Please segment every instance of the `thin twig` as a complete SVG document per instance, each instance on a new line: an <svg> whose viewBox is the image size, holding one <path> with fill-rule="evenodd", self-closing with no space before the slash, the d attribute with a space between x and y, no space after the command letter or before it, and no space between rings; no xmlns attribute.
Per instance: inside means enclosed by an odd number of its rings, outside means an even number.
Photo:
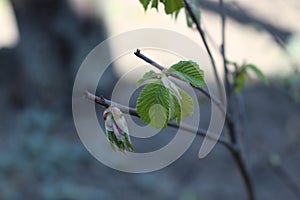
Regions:
<svg viewBox="0 0 300 200"><path fill-rule="evenodd" d="M93 101L98 104L107 108L110 106L114 106L119 108L123 113L125 113L129 114L133 116L139 117L139 116L136 111L135 108L129 107L127 107L123 105L119 104L115 102L113 102L103 97L104 96L99 97L93 94L86 90L85 93L85 97L90 100Z"/></svg>
<svg viewBox="0 0 300 200"><path fill-rule="evenodd" d="M231 151L238 151L235 147L235 146L230 143L225 139L221 137L218 138L217 134L213 133L206 133L206 130L202 129L198 129L187 124L183 123L179 125L174 122L170 122L169 124L168 122L168 126L173 128L180 129L179 128L186 131L197 134L197 135L202 137L206 137L223 145ZM108 107L112 105L116 106L117 107L124 113L140 118L135 108L125 106L111 101L103 97L99 97L87 91L85 91L85 97L90 100L93 101L98 104L107 108Z"/></svg>
<svg viewBox="0 0 300 200"><path fill-rule="evenodd" d="M226 93L229 94L230 94L230 89L231 91L229 80L229 72L227 64L226 57L225 42L226 42L225 38L225 34L226 18L225 13L224 4L223 0L220 0L221 11L222 29L222 37L221 52L223 60L224 72L225 85Z"/></svg>
<svg viewBox="0 0 300 200"><path fill-rule="evenodd" d="M216 80L219 87L220 89L222 84L221 81L221 80L218 74L216 64L209 46L208 45L205 35L205 33L198 21L193 11L192 10L190 3L186 0L183 0L185 5L186 10L189 14L194 23L195 23L197 31L198 31L204 44L206 50L209 56L213 69Z"/></svg>
<svg viewBox="0 0 300 200"><path fill-rule="evenodd" d="M162 66L148 57L142 54L138 48L134 53L135 55L148 63L155 67L161 71L165 70L166 68Z"/></svg>

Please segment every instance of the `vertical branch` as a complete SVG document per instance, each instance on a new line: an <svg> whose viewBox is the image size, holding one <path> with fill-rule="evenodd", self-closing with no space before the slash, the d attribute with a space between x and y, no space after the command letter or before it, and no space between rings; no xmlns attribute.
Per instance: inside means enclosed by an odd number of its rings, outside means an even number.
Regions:
<svg viewBox="0 0 300 200"><path fill-rule="evenodd" d="M222 32L222 37L221 52L223 61L224 71L225 87L226 91L226 95L228 99L227 108L228 108L228 112L231 113L231 107L229 102L230 100L231 86L229 82L229 73L226 60L225 43L225 34L226 18L225 13L224 2L223 0L219 0L220 5L221 9L221 18L222 24L221 22ZM229 130L229 134L233 143L235 143L237 142L235 130L235 124L232 122L226 124Z"/></svg>
<svg viewBox="0 0 300 200"><path fill-rule="evenodd" d="M222 27L222 37L221 52L223 60L224 71L224 75L225 85L226 92L229 96L231 90L229 80L229 72L226 60L226 55L225 44L226 40L225 39L225 32L226 20L224 4L223 0L220 0L221 13Z"/></svg>
<svg viewBox="0 0 300 200"><path fill-rule="evenodd" d="M249 171L248 173L247 168L245 164L245 163L242 158L241 155L240 151L233 151L231 152L237 166L240 172L245 185L245 187L247 191L248 196L248 200L255 200L255 196L252 182L250 176Z"/></svg>
<svg viewBox="0 0 300 200"><path fill-rule="evenodd" d="M247 190L248 198L249 200L253 200L255 199L254 195L253 186L248 172L245 164L242 158L241 153L240 151L231 151L232 155L242 176L244 182ZM210 49L207 43L207 41L205 37L205 33L201 27L194 14L190 5L187 0L183 0L187 11L195 24L204 44L211 61L215 75L215 76L217 80L218 86L221 86L221 79L220 79L218 74L216 65ZM226 19L223 0L220 0L221 11L222 25L222 42L221 51L223 59L224 69L225 86L227 94L226 96L229 97L228 95L231 93L231 86L229 82L229 73L226 61L225 42L225 31ZM230 139L233 144L237 145L237 138L236 134L235 123L232 121L227 121L227 126L229 130Z"/></svg>
<svg viewBox="0 0 300 200"><path fill-rule="evenodd" d="M228 100L230 100L232 89L231 85L229 81L229 72L227 64L226 55L226 51L225 47L226 43L225 37L226 15L224 6L224 2L223 0L219 0L219 2L221 9L221 18L222 24L221 22L222 30L222 37L221 52L223 60L224 71L225 87ZM247 166L243 160L240 149L239 151L233 151L231 152L243 179L247 192L249 200L254 200L255 198L253 186L250 176L247 170ZM232 143L238 146L237 135L236 136L235 122L231 121L226 123L229 130L229 132L230 138ZM231 107L229 102L228 104L228 109L231 114Z"/></svg>

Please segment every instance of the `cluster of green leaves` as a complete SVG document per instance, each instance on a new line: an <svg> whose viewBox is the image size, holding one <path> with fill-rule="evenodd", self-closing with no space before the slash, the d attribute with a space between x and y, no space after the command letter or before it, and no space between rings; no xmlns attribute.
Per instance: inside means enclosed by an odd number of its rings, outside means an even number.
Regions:
<svg viewBox="0 0 300 200"><path fill-rule="evenodd" d="M176 77L196 87L203 87L205 84L203 71L199 68L198 64L192 61L181 61L176 64L172 65L169 69L164 71L160 73L156 73L153 71L146 72L142 78L136 82L137 88L146 81L150 81L150 83L144 87L139 95L136 108L139 115L144 122L158 129L165 128L169 122L176 120L179 125L183 117L191 116L194 110L194 104L192 98L183 90L176 85L169 77L172 76Z"/></svg>
<svg viewBox="0 0 300 200"><path fill-rule="evenodd" d="M140 2L143 6L146 12L149 7L154 8L158 10L158 7L159 3L163 4L165 13L169 15L169 14L175 17L175 19L176 19L181 9L184 8L184 4L183 0L139 0ZM199 24L200 22L200 18L199 1L197 0L189 0L189 3L194 14ZM185 11L186 17L186 19L188 27L192 27L194 23L190 15L187 11Z"/></svg>
<svg viewBox="0 0 300 200"><path fill-rule="evenodd" d="M175 16L177 12L177 15L180 10L180 9L184 7L184 2L181 0L140 0L140 2L143 6L146 12L151 2L151 8L155 8L158 9L158 5L159 3L163 3L165 8L165 13L168 14L175 14Z"/></svg>
<svg viewBox="0 0 300 200"><path fill-rule="evenodd" d="M235 69L233 73L232 74L233 76L234 90L237 94L238 93L242 90L245 85L247 79L252 80L252 78L249 73L251 71L260 79L266 84L268 83L268 81L266 77L258 67L257 67L253 64L247 64L239 65L235 62L230 61L226 60L227 64L234 66Z"/></svg>

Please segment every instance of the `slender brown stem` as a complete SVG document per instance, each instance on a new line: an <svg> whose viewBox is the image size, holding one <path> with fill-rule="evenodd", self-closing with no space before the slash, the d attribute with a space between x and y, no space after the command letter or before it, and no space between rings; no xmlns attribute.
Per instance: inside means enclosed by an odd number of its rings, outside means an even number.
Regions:
<svg viewBox="0 0 300 200"><path fill-rule="evenodd" d="M198 129L187 124L183 123L179 125L174 122L171 122L167 124L169 125L167 126L178 129L180 128L183 130L193 133L197 134L197 135L202 137L206 137L223 145L231 151L237 151L237 150L234 145L230 143L225 139L221 137L218 138L217 134L213 133L207 133L206 130L202 129ZM124 113L140 118L135 108L125 106L111 101L103 97L99 97L87 91L85 91L85 97L90 100L93 101L98 104L107 108L108 107L112 105L117 107Z"/></svg>
<svg viewBox="0 0 300 200"><path fill-rule="evenodd" d="M194 23L195 23L197 31L198 31L204 44L206 50L209 56L213 69L216 80L220 90L222 83L217 71L217 67L213 56L209 46L206 39L204 30L203 30L194 13L188 0L183 0L185 5L186 10L189 14Z"/></svg>

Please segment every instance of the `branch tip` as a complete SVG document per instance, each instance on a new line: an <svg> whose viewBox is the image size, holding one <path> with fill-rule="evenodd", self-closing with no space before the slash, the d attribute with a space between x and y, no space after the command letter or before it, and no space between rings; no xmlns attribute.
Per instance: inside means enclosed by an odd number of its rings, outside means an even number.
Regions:
<svg viewBox="0 0 300 200"><path fill-rule="evenodd" d="M137 49L134 54L136 55L140 53L140 49Z"/></svg>

